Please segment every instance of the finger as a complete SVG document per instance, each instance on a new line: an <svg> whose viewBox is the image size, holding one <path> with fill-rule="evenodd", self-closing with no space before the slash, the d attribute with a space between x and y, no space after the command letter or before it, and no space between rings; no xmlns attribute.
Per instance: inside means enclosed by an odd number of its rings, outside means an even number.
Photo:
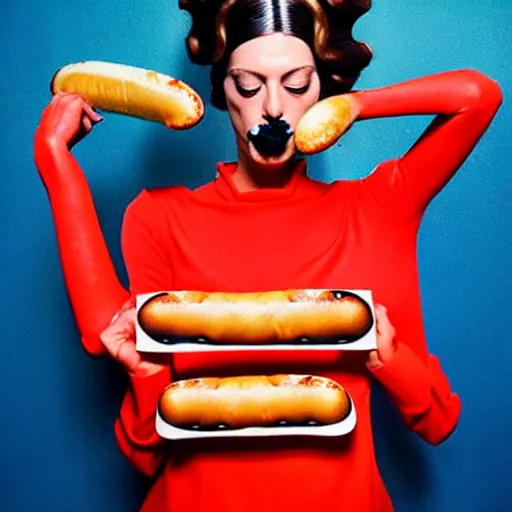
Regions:
<svg viewBox="0 0 512 512"><path fill-rule="evenodd" d="M119 318L122 314L123 315L126 311L131 310L136 308L136 302L135 297L130 297L122 306L120 310L114 315L110 323L110 325L114 324ZM136 316L136 310L135 313L132 313L134 321Z"/></svg>
<svg viewBox="0 0 512 512"><path fill-rule="evenodd" d="M378 353L376 350L372 350L369 354L368 359L368 365L372 368L378 367L382 364L379 358Z"/></svg>
<svg viewBox="0 0 512 512"><path fill-rule="evenodd" d="M120 348L122 344L126 342L129 338L124 330L119 328L119 325L113 324L103 331L100 337L101 342L106 349L109 354L115 359L117 359Z"/></svg>
<svg viewBox="0 0 512 512"><path fill-rule="evenodd" d="M86 135L87 134L92 130L92 122L90 118L86 116L83 116L82 119L82 128Z"/></svg>
<svg viewBox="0 0 512 512"><path fill-rule="evenodd" d="M75 99L80 97L79 95L75 93L65 92L59 92L55 94L54 94L51 101L53 103L58 103L64 101L71 101Z"/></svg>
<svg viewBox="0 0 512 512"><path fill-rule="evenodd" d="M381 363L385 364L392 358L396 348L395 341L395 330L388 317L386 308L381 305L377 305L375 309L376 319L377 335L378 357Z"/></svg>
<svg viewBox="0 0 512 512"><path fill-rule="evenodd" d="M139 365L141 361L140 355L137 351L133 342L129 342L127 341L120 346L118 352L117 356L117 360L122 364L123 364L128 371L135 371Z"/></svg>
<svg viewBox="0 0 512 512"><path fill-rule="evenodd" d="M377 332L378 334L387 338L393 338L395 334L394 329L388 317L387 313L387 309L379 304L375 306L376 326Z"/></svg>
<svg viewBox="0 0 512 512"><path fill-rule="evenodd" d="M50 103L43 113L43 118L50 118L55 115L62 116L63 114L68 115L72 115L73 117L83 110L82 104L84 101L82 97L73 93L60 93L55 95Z"/></svg>
<svg viewBox="0 0 512 512"><path fill-rule="evenodd" d="M117 318L126 311L137 308L136 307L136 300L134 296L131 296L122 306L118 313L114 316L113 322L115 318Z"/></svg>
<svg viewBox="0 0 512 512"><path fill-rule="evenodd" d="M122 345L127 342L134 344L135 330L135 320L136 312L134 307L120 312L116 318L112 321L111 325L104 330L100 337L103 344L111 356L117 359Z"/></svg>
<svg viewBox="0 0 512 512"><path fill-rule="evenodd" d="M124 325L130 332L135 333L135 325L137 313L136 308L133 304L133 300L128 300L123 306L119 314L118 321L120 325Z"/></svg>
<svg viewBox="0 0 512 512"><path fill-rule="evenodd" d="M58 93L60 94L55 97L57 98L56 103L60 103L71 104L76 103L77 105L85 102L85 101L81 95L74 93Z"/></svg>
<svg viewBox="0 0 512 512"><path fill-rule="evenodd" d="M94 109L90 104L84 101L83 109L84 111L91 120L95 123L101 122L104 118L97 112Z"/></svg>

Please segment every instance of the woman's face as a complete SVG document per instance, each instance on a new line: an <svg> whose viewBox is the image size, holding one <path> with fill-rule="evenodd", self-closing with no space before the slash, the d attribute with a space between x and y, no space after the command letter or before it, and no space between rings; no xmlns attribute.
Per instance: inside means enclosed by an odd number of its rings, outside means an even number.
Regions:
<svg viewBox="0 0 512 512"><path fill-rule="evenodd" d="M230 56L224 87L229 114L235 131L238 149L260 166L276 166L287 162L296 153L292 136L288 141L284 151L281 155L267 156L260 153L248 138L248 133L253 127L267 123L269 118L280 118L287 122L294 131L300 118L308 108L318 101L320 93L320 84L311 50L305 42L298 38L280 32L255 38L237 47Z"/></svg>

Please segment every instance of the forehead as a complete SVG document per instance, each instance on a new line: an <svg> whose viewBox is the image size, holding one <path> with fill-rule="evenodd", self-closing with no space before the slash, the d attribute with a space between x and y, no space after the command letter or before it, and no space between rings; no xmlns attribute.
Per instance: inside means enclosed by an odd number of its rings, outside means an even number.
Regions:
<svg viewBox="0 0 512 512"><path fill-rule="evenodd" d="M290 69L310 65L314 65L314 60L313 55L308 45L302 40L296 37L279 33L275 33L267 35L259 36L244 43L238 47L232 52L229 62L228 69L237 68L242 68L251 70L267 76L277 73L283 73Z"/></svg>

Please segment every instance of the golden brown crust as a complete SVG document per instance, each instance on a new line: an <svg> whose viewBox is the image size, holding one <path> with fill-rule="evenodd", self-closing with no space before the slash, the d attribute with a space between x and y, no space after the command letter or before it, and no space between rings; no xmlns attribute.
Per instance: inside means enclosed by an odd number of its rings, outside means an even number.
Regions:
<svg viewBox="0 0 512 512"><path fill-rule="evenodd" d="M317 103L306 112L297 125L294 137L295 143L298 150L305 154L312 154L325 150L334 144L339 138L351 125L353 121L353 108L351 102L342 96L333 96Z"/></svg>
<svg viewBox="0 0 512 512"><path fill-rule="evenodd" d="M172 129L181 130L190 128L198 123L204 115L204 105L198 93L182 81L154 71L120 64L98 61L87 61L67 65L56 72L51 83L51 90L54 95L60 92L75 93L81 95L95 108L132 116L161 123Z"/></svg>
<svg viewBox="0 0 512 512"><path fill-rule="evenodd" d="M203 338L212 343L250 344L291 343L305 339L317 341L358 339L368 332L373 324L373 317L369 305L356 294L339 290L285 290L251 293L195 292L185 291L159 294L148 299L139 309L138 320L140 327L153 339L164 342L176 339L195 340Z"/></svg>
<svg viewBox="0 0 512 512"><path fill-rule="evenodd" d="M248 427L258 427L275 426L280 424L293 425L312 424L323 425L334 424L346 418L350 411L350 399L342 386L334 381L323 377L308 375L283 375L266 376L246 376L219 378L203 378L178 381L169 385L162 393L159 400L159 412L162 419L171 425L184 428L200 428L207 429L223 427L232 429Z"/></svg>

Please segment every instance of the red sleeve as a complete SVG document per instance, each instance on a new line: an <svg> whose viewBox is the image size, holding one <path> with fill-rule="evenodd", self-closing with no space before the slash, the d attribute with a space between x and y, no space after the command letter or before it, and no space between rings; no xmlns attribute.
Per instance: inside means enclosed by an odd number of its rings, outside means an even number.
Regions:
<svg viewBox="0 0 512 512"><path fill-rule="evenodd" d="M156 432L155 421L158 399L165 386L171 382L171 371L169 366L163 370L147 377L130 376L130 385L124 398L115 428L116 438L123 453L138 470L149 476L154 476L163 460L166 443ZM148 192L144 191L137 198L126 210L122 231L122 242L123 254L129 277L132 295L149 292L170 289L172 282L171 268L165 255L164 246L165 234L162 230L163 225L158 208Z"/></svg>
<svg viewBox="0 0 512 512"><path fill-rule="evenodd" d="M400 342L393 357L387 362L370 370L376 379L383 385L407 427L419 435L428 442L434 445L441 443L452 433L456 426L461 412L461 403L459 397L450 390L450 385L436 357L430 354L425 363L406 345Z"/></svg>
<svg viewBox="0 0 512 512"><path fill-rule="evenodd" d="M395 220L402 221L422 213L432 198L442 189L463 163L489 125L502 101L502 92L496 83L479 72L471 70L462 70L433 75L378 89L353 93L361 108L359 119L408 115L436 115L434 120L415 144L400 158L382 164L363 181L367 191L380 209Z"/></svg>
<svg viewBox="0 0 512 512"><path fill-rule="evenodd" d="M169 234L166 229L161 211L157 202L148 191L144 191L126 208L122 230L122 251L130 282L130 288L132 295L169 290L173 288L173 283L171 263L165 249Z"/></svg>
<svg viewBox="0 0 512 512"><path fill-rule="evenodd" d="M157 434L155 426L155 418L158 398L163 389L170 383L171 377L170 371L164 370L147 377L131 377L129 388L125 395L121 408L120 414L115 424L115 435L121 450L130 462L141 472L151 477L155 475L164 457L165 441Z"/></svg>
<svg viewBox="0 0 512 512"><path fill-rule="evenodd" d="M35 147L35 161L39 172L48 193L51 205L65 281L84 349L91 355L103 355L105 351L99 336L108 325L114 315L128 298L129 294L120 284L103 236L87 181L76 160L66 147L49 145L36 136Z"/></svg>

